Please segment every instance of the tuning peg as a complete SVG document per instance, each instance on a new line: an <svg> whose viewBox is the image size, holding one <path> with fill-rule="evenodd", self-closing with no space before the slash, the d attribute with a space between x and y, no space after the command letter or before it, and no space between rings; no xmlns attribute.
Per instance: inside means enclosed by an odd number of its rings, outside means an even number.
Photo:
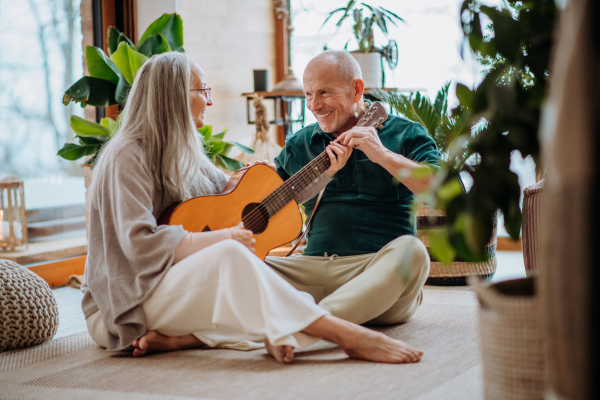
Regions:
<svg viewBox="0 0 600 400"><path fill-rule="evenodd" d="M363 106L366 108L369 108L369 103L368 102L364 102Z"/></svg>
<svg viewBox="0 0 600 400"><path fill-rule="evenodd" d="M379 129L379 130L383 128L383 124L380 125L376 128Z"/></svg>

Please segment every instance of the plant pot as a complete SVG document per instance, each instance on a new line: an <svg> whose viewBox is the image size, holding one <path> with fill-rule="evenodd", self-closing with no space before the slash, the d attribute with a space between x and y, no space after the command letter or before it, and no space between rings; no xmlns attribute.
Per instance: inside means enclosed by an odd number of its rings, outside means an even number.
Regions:
<svg viewBox="0 0 600 400"><path fill-rule="evenodd" d="M365 84L365 88L378 88L382 87L383 76L382 61L381 54L377 52L371 53L357 53L355 52L350 54L356 59L361 69L363 80Z"/></svg>
<svg viewBox="0 0 600 400"><path fill-rule="evenodd" d="M523 400L544 399L544 370L543 337L541 327L539 299L534 290L535 278L530 277L491 284L485 284L473 277L469 281L477 295L480 303L479 317L484 383L484 399L489 400L502 400L506 399Z"/></svg>
<svg viewBox="0 0 600 400"><path fill-rule="evenodd" d="M537 272L540 264L539 257L539 247L538 243L539 235L540 211L541 194L544 186L544 178L538 182L524 189L523 194L523 221L522 238L524 263L527 276L534 276Z"/></svg>
<svg viewBox="0 0 600 400"><path fill-rule="evenodd" d="M430 285L445 286L462 286L467 285L467 279L471 276L476 276L485 280L489 280L494 276L497 266L496 250L497 234L497 218L494 218L493 225L493 232L485 250L488 256L488 260L479 262L473 262L456 259L450 265L437 261L430 253L430 271L426 284ZM443 210L436 210L423 204L419 204L417 210L417 238L421 240L429 250L429 242L427 234L428 230L442 227L446 222L446 216Z"/></svg>

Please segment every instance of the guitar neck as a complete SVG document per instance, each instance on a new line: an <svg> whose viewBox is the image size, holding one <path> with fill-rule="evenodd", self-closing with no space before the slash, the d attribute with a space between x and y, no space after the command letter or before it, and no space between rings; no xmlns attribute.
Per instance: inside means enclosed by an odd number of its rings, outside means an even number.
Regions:
<svg viewBox="0 0 600 400"><path fill-rule="evenodd" d="M324 151L281 185L260 203L272 218L275 214L291 201L303 190L316 180L323 173L331 166L331 162L326 151ZM387 119L387 114L384 108L379 102L375 102L371 106L361 117L355 126L370 126L377 127L384 123Z"/></svg>
<svg viewBox="0 0 600 400"><path fill-rule="evenodd" d="M282 208L295 198L302 191L306 188L331 166L331 162L325 150L324 151L281 185L261 202L271 217L277 213Z"/></svg>

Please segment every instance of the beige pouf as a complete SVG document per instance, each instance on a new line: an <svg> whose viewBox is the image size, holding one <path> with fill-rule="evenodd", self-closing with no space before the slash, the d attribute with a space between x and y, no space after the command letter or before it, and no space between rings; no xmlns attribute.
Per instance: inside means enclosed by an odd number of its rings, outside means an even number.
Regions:
<svg viewBox="0 0 600 400"><path fill-rule="evenodd" d="M51 338L56 334L59 323L59 316L57 304L53 294L47 283L37 275L26 268L8 260L0 259L0 352L36 345Z"/></svg>

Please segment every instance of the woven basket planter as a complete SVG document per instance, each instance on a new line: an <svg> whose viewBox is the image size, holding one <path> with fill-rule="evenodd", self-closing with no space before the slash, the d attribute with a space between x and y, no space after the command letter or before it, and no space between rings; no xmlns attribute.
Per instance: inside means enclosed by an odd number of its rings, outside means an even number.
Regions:
<svg viewBox="0 0 600 400"><path fill-rule="evenodd" d="M426 284L430 285L445 286L459 286L467 284L467 279L471 276L476 276L489 281L495 273L497 265L496 252L496 247L497 235L496 231L497 225L497 218L494 218L493 225L493 233L489 243L484 250L488 256L488 260L480 262L472 262L456 259L450 265L437 261L430 253L430 271ZM421 240L429 251L429 242L427 234L427 230L442 227L446 222L446 214L441 210L436 210L419 203L417 211L417 238Z"/></svg>
<svg viewBox="0 0 600 400"><path fill-rule="evenodd" d="M538 270L539 262L538 239L541 194L544 186L544 178L539 182L524 189L523 206L523 232L522 237L524 264L528 276L533 276Z"/></svg>
<svg viewBox="0 0 600 400"><path fill-rule="evenodd" d="M470 281L480 301L480 331L484 381L484 396L486 400L528 400L543 399L544 378L543 336L541 328L539 299L534 292L534 278L526 278L506 281L493 284L485 284L473 277Z"/></svg>

